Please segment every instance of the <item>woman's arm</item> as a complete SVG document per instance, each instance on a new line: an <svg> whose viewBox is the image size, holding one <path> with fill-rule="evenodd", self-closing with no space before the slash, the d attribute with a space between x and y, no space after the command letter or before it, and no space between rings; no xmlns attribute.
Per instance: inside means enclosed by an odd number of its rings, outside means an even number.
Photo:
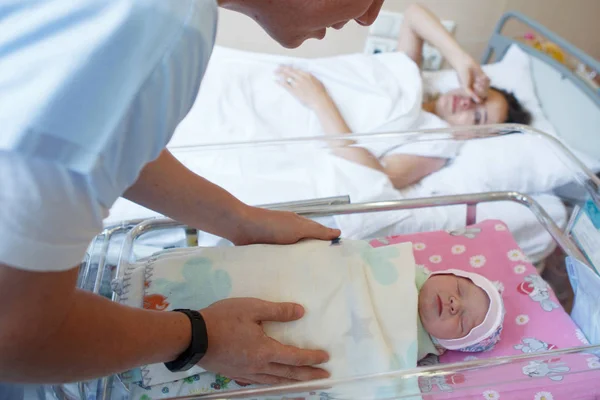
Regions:
<svg viewBox="0 0 600 400"><path fill-rule="evenodd" d="M286 66L281 66L276 73L280 78L279 83L299 101L314 112L318 119L325 134L333 136L352 133L335 103L321 82L312 74ZM337 156L379 171L385 172L383 166L375 156L365 148L357 146L355 140L342 140L338 139L329 142L332 152Z"/></svg>
<svg viewBox="0 0 600 400"><path fill-rule="evenodd" d="M471 96L477 102L486 97L489 89L490 82L478 63L467 53L460 46L457 42L444 27L436 16L425 7L417 4L412 4L405 10L403 23L400 32L397 50L405 53L420 66L422 61L422 50L423 42L426 41L438 49L456 71L462 86Z"/></svg>
<svg viewBox="0 0 600 400"><path fill-rule="evenodd" d="M446 164L446 159L399 154L387 156L383 159L383 163L369 151L362 147L357 146L354 140L338 140L329 142L333 153L338 156L345 159L385 173L397 190L415 183L430 174L442 168ZM278 75L281 79L280 84L301 102L315 113L326 135L340 135L352 133L332 98L328 94L326 89L319 80L309 73L288 67L281 67L278 71Z"/></svg>
<svg viewBox="0 0 600 400"><path fill-rule="evenodd" d="M383 157L383 162L385 166L385 172L396 189L400 189L416 183L425 177L443 168L446 164L447 160L443 158L438 158L421 156L406 154L395 154Z"/></svg>

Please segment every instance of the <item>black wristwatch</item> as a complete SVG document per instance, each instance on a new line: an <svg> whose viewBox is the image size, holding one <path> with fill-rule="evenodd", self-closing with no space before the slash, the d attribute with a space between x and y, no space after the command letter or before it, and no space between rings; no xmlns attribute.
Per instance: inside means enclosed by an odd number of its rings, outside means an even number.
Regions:
<svg viewBox="0 0 600 400"><path fill-rule="evenodd" d="M180 312L186 315L190 320L192 328L190 346L178 357L172 361L165 363L166 368L173 372L187 371L195 365L202 359L206 352L208 347L208 339L206 325L202 316L198 311L186 309L175 309L174 312Z"/></svg>

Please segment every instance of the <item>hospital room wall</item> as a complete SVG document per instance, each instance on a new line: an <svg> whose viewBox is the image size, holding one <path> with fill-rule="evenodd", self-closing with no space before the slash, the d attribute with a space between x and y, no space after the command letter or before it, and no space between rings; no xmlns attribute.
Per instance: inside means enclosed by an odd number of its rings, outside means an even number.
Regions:
<svg viewBox="0 0 600 400"><path fill-rule="evenodd" d="M597 20L600 15L600 0L421 0L420 3L429 7L441 18L455 21L457 25L455 36L464 48L478 59L484 49L497 21L505 11L514 10L522 12L546 26L597 59L600 59L600 25ZM322 41L310 40L298 49L290 50L280 47L263 32L252 20L230 11L221 10L217 44L250 51L292 55L300 57L321 57L362 51L369 30L354 23L349 24L341 31L329 30L327 38ZM384 10L401 12L415 0L387 0L384 5Z"/></svg>

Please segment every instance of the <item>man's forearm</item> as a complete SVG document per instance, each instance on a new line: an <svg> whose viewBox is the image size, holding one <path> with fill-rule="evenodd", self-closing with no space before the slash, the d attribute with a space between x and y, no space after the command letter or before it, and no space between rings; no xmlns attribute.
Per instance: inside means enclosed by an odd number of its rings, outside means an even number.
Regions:
<svg viewBox="0 0 600 400"><path fill-rule="evenodd" d="M171 361L184 351L190 343L191 327L188 319L184 314L167 312L151 311L123 306L93 294L82 291L75 291L72 306L60 325L51 335L45 336L40 332L43 339L21 344L17 338L9 348L4 347L0 365L0 380L7 382L32 383L57 383L77 381L113 374L146 364ZM44 330L45 326L36 326L35 320L30 322L29 329Z"/></svg>
<svg viewBox="0 0 600 400"><path fill-rule="evenodd" d="M222 188L195 174L178 161L169 151L164 150L158 159L149 164L144 168L135 184L127 190L124 196L130 200L184 223L210 233L233 240L238 233L238 229L244 218L244 213L249 207Z"/></svg>
<svg viewBox="0 0 600 400"><path fill-rule="evenodd" d="M454 66L458 59L465 56L465 52L440 22L439 18L425 7L415 4L407 8L405 15L405 21L409 24L411 29L418 36L440 50L443 56L447 59L450 64Z"/></svg>

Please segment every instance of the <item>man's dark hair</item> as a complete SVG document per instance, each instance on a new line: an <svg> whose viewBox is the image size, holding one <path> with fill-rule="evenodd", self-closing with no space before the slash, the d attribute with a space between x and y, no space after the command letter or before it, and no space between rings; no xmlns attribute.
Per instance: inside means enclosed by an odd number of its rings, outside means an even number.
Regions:
<svg viewBox="0 0 600 400"><path fill-rule="evenodd" d="M492 87L490 88L500 93L504 97L507 102L508 106L508 111L506 119L503 123L514 123L527 125L531 123L532 118L530 112L525 109L513 93L507 91L496 87Z"/></svg>

